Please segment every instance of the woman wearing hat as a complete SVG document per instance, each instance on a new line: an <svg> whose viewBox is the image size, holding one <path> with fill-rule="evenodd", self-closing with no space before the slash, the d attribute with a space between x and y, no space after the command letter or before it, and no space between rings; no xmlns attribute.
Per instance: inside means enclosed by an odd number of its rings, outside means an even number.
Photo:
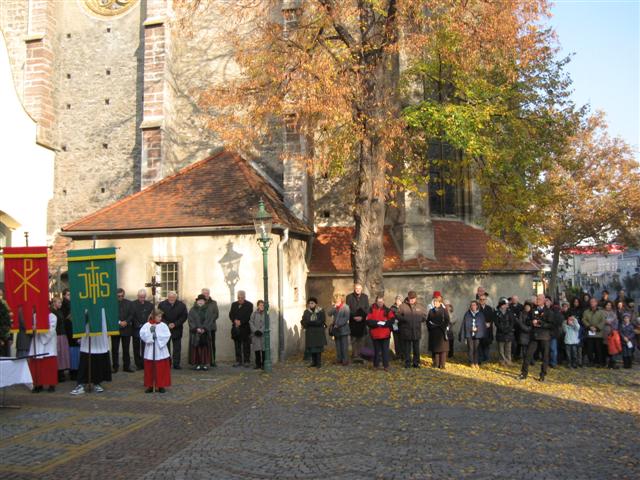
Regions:
<svg viewBox="0 0 640 480"><path fill-rule="evenodd" d="M210 339L210 335L213 328L213 321L206 315L207 311L206 297L200 293L197 298L195 304L189 312L188 317L191 351L190 364L195 365L195 370L207 370L211 360Z"/></svg>
<svg viewBox="0 0 640 480"><path fill-rule="evenodd" d="M449 349L449 340L448 340L450 320L448 309L442 304L442 296L439 291L435 291L433 295L432 307L430 309L427 316L427 326L429 334L429 349L432 353L433 367L436 368L445 369L446 360Z"/></svg>
<svg viewBox="0 0 640 480"><path fill-rule="evenodd" d="M304 311L301 322L302 327L305 331L305 350L311 354L312 361L309 367L321 368L321 355L327 342L325 333L326 323L325 313L319 305L316 297L310 297L307 302L307 309Z"/></svg>

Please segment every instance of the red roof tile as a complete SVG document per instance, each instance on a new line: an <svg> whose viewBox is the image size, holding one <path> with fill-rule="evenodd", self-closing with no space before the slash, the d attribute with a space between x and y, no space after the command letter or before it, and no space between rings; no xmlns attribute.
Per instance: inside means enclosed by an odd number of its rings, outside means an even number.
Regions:
<svg viewBox="0 0 640 480"><path fill-rule="evenodd" d="M421 271L430 272L459 271L536 271L535 266L527 262L513 262L506 267L494 268L486 268L483 263L487 257L486 245L489 239L488 235L482 230L458 221L433 220L435 240L435 261L421 256L407 261L403 261L389 230L385 229L384 240L385 257L383 267L384 271ZM317 232L313 245L310 269L311 273L348 273L352 271L350 249L353 233L353 227L320 227Z"/></svg>
<svg viewBox="0 0 640 480"><path fill-rule="evenodd" d="M114 203L64 227L61 231L72 234L76 232L107 231L113 232L130 230L173 229L196 227L244 227L253 225L252 219L260 198L264 199L267 210L274 216L274 223L286 226L299 233L312 233L311 228L293 215L283 203L277 191L242 158L237 154L226 151L217 154L188 166L143 190Z"/></svg>

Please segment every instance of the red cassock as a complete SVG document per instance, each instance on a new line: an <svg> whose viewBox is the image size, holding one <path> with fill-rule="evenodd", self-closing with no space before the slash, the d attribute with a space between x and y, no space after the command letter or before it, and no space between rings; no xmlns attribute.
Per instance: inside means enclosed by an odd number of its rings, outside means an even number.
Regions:
<svg viewBox="0 0 640 480"><path fill-rule="evenodd" d="M153 388L153 384L154 368L153 366L155 362L155 369L156 381L155 387L162 388L171 386L171 380L170 369L171 367L170 358L159 360L155 361L144 359L144 386L147 388Z"/></svg>
<svg viewBox="0 0 640 480"><path fill-rule="evenodd" d="M32 358L29 359L29 364L34 386L41 386L45 385L50 386L58 385L58 380L57 357L53 356L43 357L38 359Z"/></svg>

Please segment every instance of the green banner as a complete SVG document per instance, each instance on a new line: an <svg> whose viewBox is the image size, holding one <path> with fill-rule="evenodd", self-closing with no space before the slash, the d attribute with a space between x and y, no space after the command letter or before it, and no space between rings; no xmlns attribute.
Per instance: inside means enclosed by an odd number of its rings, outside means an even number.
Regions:
<svg viewBox="0 0 640 480"><path fill-rule="evenodd" d="M102 333L102 319L106 320L107 334L116 336L119 332L118 317L118 306L116 294L117 285L116 258L115 248L104 248L100 249L72 250L67 251L68 271L71 299L71 312L74 339L86 335L86 319L88 315L90 335L94 336Z"/></svg>

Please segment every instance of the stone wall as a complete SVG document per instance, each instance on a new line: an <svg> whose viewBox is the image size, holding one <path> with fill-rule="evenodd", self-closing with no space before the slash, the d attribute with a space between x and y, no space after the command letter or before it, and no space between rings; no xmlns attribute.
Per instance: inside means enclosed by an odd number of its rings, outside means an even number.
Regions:
<svg viewBox="0 0 640 480"><path fill-rule="evenodd" d="M4 36L8 53L15 89L21 101L23 100L24 92L24 81L26 58L26 45L25 41L28 36L28 20L29 14L28 7L28 3L23 0L2 0L0 3L0 30Z"/></svg>
<svg viewBox="0 0 640 480"><path fill-rule="evenodd" d="M138 128L141 121L142 92L140 8L145 3L141 1L121 16L101 17L91 13L76 1L56 2L56 38L57 46L54 65L54 94L57 117L57 152L55 166L55 191L49 210L48 231L53 234L60 226L82 217L139 189L140 135Z"/></svg>
<svg viewBox="0 0 640 480"><path fill-rule="evenodd" d="M443 295L444 299L449 300L454 308L454 316L458 322L454 329L456 340L461 319L469 306L469 302L474 298L478 286L483 286L489 294L491 302L496 307L499 298L518 294L522 302L533 294L533 278L532 274L518 273L462 274L403 275L399 274L386 274L384 278L385 286L385 300L387 305L392 304L396 295L406 295L409 290L417 291L419 301L427 306L431 301L433 292L438 289ZM318 297L321 307L330 307L333 293L342 293L346 295L353 290L353 281L351 276L321 276L310 274L307 283L307 295ZM423 332L423 340L426 341L426 336Z"/></svg>
<svg viewBox="0 0 640 480"><path fill-rule="evenodd" d="M164 175L169 174L184 166L204 158L221 146L221 142L207 126L208 116L216 113L206 109L199 97L214 85L222 85L239 75L238 67L233 61L229 45L225 45L221 38L220 31L230 20L220 13L219 5L213 2L208 3L204 2L198 14L190 17L188 22L182 24L176 21L171 23L167 49L166 92L164 131ZM263 171L279 185L283 183L283 170L281 157L284 132L281 125L274 124L271 135L262 144L255 146L260 158L255 159ZM176 11L174 17L180 19L184 12Z"/></svg>

